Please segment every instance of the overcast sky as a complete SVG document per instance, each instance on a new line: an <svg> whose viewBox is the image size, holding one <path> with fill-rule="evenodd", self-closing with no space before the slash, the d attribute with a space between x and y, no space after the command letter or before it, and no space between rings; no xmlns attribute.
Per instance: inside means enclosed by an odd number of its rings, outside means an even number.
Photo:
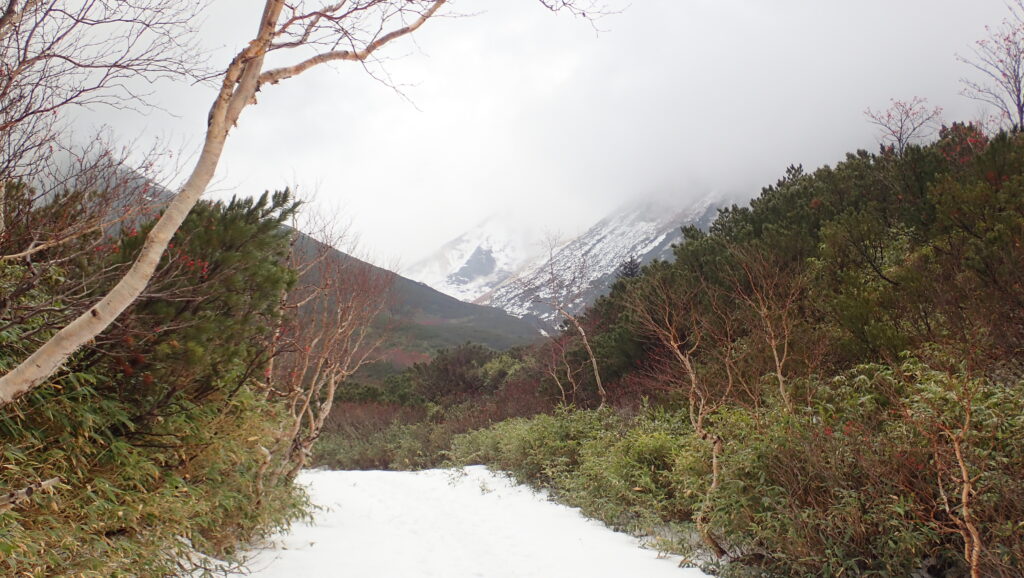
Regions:
<svg viewBox="0 0 1024 578"><path fill-rule="evenodd" d="M361 249L379 263L408 265L495 212L531 215L545 227L571 233L633 198L653 194L695 198L714 190L749 198L795 163L811 168L836 162L848 150L876 147L876 130L864 120L864 108L885 109L890 98L927 97L949 120L972 119L982 113L979 104L959 96L959 79L971 71L955 59L1007 14L1003 0L636 0L622 12L599 21L600 34L586 21L549 13L535 0L462 0L452 3L458 11L486 10L472 17L430 21L412 38L386 47L386 69L407 99L350 63L318 69L262 91L258 106L247 109L229 139L211 197L291 186L316 197L315 210L340 211L360 238ZM104 123L122 138L145 143L155 138L193 155L201 142L213 90L203 86L161 85L155 99L167 112L88 111L79 122L85 131ZM253 31L262 3L254 0L214 0L200 31L215 64L226 62Z"/></svg>

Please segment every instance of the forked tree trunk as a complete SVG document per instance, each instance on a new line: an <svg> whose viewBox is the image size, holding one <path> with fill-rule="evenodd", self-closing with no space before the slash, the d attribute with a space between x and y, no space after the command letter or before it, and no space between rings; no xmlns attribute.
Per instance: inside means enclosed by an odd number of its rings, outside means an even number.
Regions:
<svg viewBox="0 0 1024 578"><path fill-rule="evenodd" d="M305 14L293 13L281 23L281 15L286 6L285 0L265 0L264 9L255 38L234 59L225 71L220 89L210 113L204 146L190 177L151 231L136 261L117 285L95 305L59 332L12 371L0 378L0 407L42 384L62 366L75 351L101 333L139 296L151 279L170 240L205 190L215 172L228 134L245 107L252 103L260 85L275 84L324 63L338 61L364 62L385 44L414 32L437 13L448 0L384 0L363 3L337 2ZM263 71L264 56L278 37L286 39L276 47L295 48L317 43L320 33L336 36L337 44L334 49L314 55L292 65ZM7 0L5 10L0 16L0 35L8 30L23 8L38 0ZM584 17L589 15L572 0L560 0L556 3L541 0L542 4L555 11L564 9ZM358 18L374 6L391 8L381 11L379 25L360 28ZM593 354L578 324L591 360L603 404L605 395ZM353 30L366 33L365 44L359 49ZM356 18L355 28L349 29L340 24L347 18ZM401 26L385 32L391 22Z"/></svg>
<svg viewBox="0 0 1024 578"><path fill-rule="evenodd" d="M605 407L607 400L607 395L599 371L599 366L584 329L576 318L562 307L558 307L559 312L572 323L580 336L586 352L587 352L595 380L596 386L600 400L599 409Z"/></svg>

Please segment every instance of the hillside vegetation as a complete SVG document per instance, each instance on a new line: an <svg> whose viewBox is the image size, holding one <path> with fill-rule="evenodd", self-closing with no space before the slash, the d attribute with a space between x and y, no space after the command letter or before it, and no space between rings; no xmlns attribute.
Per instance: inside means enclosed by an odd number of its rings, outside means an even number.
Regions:
<svg viewBox="0 0 1024 578"><path fill-rule="evenodd" d="M794 166L747 205L722 209L708 230L683 226L671 260L623 262L608 293L581 313L540 287L524 296L547 304L563 325L540 342L531 324L494 309L469 306L335 251L343 236L319 213L302 220L314 233L303 237L294 226L300 205L288 190L222 202L202 202L238 120L273 138L271 151L298 154L286 135L246 113L275 85L328 62L352 62L389 85L384 48L449 10L447 0L265 1L254 34L222 68L207 68L196 34L207 29L220 47L227 38L198 14L203 3L10 1L0 17L0 347L0 574L14 576L190 576L223 573L242 549L310 513L308 498L293 482L304 467L417 469L443 464L488 464L620 528L655 536L659 547L692 557L712 573L735 576L849 576L1018 577L1024 574L1024 122L1024 0L1008 1L1010 15L962 59L983 81L964 80L964 94L995 108L1006 131L955 122L924 138L940 114L918 98L867 117L886 132L879 152L858 151L813 172ZM143 113L153 110L168 81L209 84L218 96L195 113L202 144L174 196L158 190L151 173L175 168L181 154L128 147L118 154L100 137L78 146L67 111L102 106ZM408 191L443 206L430 192L449 190L443 147L375 147L370 139L359 150L386 159L388 169L440 182ZM607 14L598 0L540 0L544 7L595 22ZM539 137L538 159L577 168L575 148ZM339 114L311 115L316 89L278 127L302 132L300 117L346 117L344 99L332 104ZM638 150L648 171L672 149ZM551 288L565 283L570 266L551 265ZM340 127L331 139L359 139L357 127ZM486 152L478 169L509 160ZM370 189L349 182L339 192L359 195ZM413 154L431 161L429 171L416 171ZM331 153L330 166L362 157ZM739 159L738 150L722 149L715 159ZM399 138L407 123L378 131ZM359 118L382 118L371 105Z"/></svg>
<svg viewBox="0 0 1024 578"><path fill-rule="evenodd" d="M306 372L302 387L280 370L295 371L296 346L302 344L301 334L280 337L304 312L290 305L289 294L313 295L312 303L323 301L323 294L310 293L306 266L291 253L292 230L285 226L298 208L288 192L223 203L201 203L186 220L147 291L115 325L69 362L50 386L37 389L7 408L0 419L4 493L19 491L43 480L57 480L57 485L1 506L0 573L7 575L169 575L213 568L204 554L229 557L237 545L280 529L306 512L306 497L291 481L305 460L317 397L306 412L296 412L296 404L317 394L317 377ZM0 261L0 369L8 369L70 316L88 306L135 256L153 219L141 215L137 224L81 236L35 254L31 263ZM30 243L33 232L52 228L59 211L106 205L107 192L72 192L79 204L64 201L45 206L31 206L29 188L8 184L8 208L17 208L25 226L8 229L2 248L7 252ZM334 293L331 304L345 309Z"/></svg>
<svg viewBox="0 0 1024 578"><path fill-rule="evenodd" d="M808 576L869 575L905 576L924 568L938 576L1017 576L1024 565L1024 436L1024 271L1024 136L1017 132L987 135L973 125L956 123L927 145L854 152L835 165L808 172L795 166L747 206L722 210L708 233L689 227L671 262L657 262L619 278L611 292L580 319L598 358L608 399L603 409L579 334L571 328L540 346L499 354L471 346L460 347L389 381L390 387L369 392L336 422L319 455L321 462L346 467L420 467L445 461L491 464L529 482L551 488L564 500L619 527L664 536L663 547L705 555L708 569L735 575Z"/></svg>

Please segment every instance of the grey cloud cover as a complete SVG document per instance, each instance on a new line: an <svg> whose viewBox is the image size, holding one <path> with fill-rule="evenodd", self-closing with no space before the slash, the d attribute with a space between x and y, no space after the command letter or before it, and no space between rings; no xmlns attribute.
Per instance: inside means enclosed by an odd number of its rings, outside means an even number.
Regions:
<svg viewBox="0 0 1024 578"><path fill-rule="evenodd" d="M636 0L622 12L599 21L599 35L586 21L550 14L533 0L453 1L454 10L479 14L430 22L412 40L388 47L384 69L412 103L350 63L316 71L262 91L259 105L247 110L229 140L213 196L292 186L315 193L320 210L340 210L377 262L408 264L496 211L528 212L545 226L571 232L632 197L651 194L700 196L712 190L750 197L780 176L790 163L813 167L837 161L847 150L876 147L875 132L862 116L865 107L884 108L890 98L926 97L952 120L977 118L980 105L960 96L958 79L971 71L955 60L1007 13L1002 0L870 0L859 2L820 0ZM158 103L174 115L154 111L143 117L124 111L91 111L78 121L83 128L105 123L124 136L198 144L212 93L208 87L159 86ZM213 63L225 61L255 25L260 4L249 0L215 1L200 31L207 45L217 48Z"/></svg>

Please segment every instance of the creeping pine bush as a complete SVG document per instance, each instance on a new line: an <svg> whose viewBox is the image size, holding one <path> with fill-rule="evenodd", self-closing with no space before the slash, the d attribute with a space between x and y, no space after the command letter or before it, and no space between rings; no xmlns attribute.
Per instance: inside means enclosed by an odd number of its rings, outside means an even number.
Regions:
<svg viewBox="0 0 1024 578"><path fill-rule="evenodd" d="M329 432L321 435L314 447L312 461L315 466L334 469L379 470L416 470L442 466L445 461L452 438L456 435L451 424L444 422L431 422L423 421L414 423L392 423L357 436L347 432Z"/></svg>
<svg viewBox="0 0 1024 578"><path fill-rule="evenodd" d="M183 297L176 301L141 299L94 343L69 360L61 374L0 411L0 494L15 491L39 481L59 477L62 483L0 514L0 576L169 576L209 570L210 556L230 557L237 546L283 527L307 511L306 495L285 477L271 483L264 479L265 451L288 425L288 413L251 376L259 373L260 345L271 331L281 293L295 276L277 257L287 252L289 235L280 225L294 207L285 193L254 200L202 206L187 220L175 242L180 258L165 257L150 290ZM47 337L48 315L60 309L58 269L51 269L51 280L26 273L21 266L0 262L0 323L0 372L12 368ZM129 257L97 254L94 258L67 262L81 276ZM126 253L138 240L126 232L120 243L107 244Z"/></svg>
<svg viewBox="0 0 1024 578"><path fill-rule="evenodd" d="M354 398L336 405L314 449L313 465L339 469L380 469L407 470L443 466L447 461L453 441L458 435L481 429L514 416L533 415L550 407L548 401L537 394L530 383L517 377L522 364L512 353L497 354L483 349L490 360L475 372L485 383L476 394L440 395L436 402L411 392L420 389L422 376L435 374L434 362L447 369L446 373L464 373L465 368L455 362L461 355L445 354L429 364L420 364L386 380L383 386L368 386L340 393ZM483 348L466 346L455 351L478 351ZM468 355L470 363L477 358Z"/></svg>
<svg viewBox="0 0 1024 578"><path fill-rule="evenodd" d="M251 439L269 439L276 422L265 401L245 391L224 412L191 419L184 439L197 445L182 446L180 453L130 443L112 429L130 421L129 408L98 395L92 385L102 379L91 374L70 374L52 388L41 388L19 403L19 413L0 417L0 437L7 440L1 452L4 487L14 489L58 475L63 482L51 493L36 493L30 501L0 515L0 573L7 575L46 576L174 575L184 571L193 549L227 556L239 541L254 539L285 526L304 512L306 497L290 483L256 492L255 476L262 461ZM253 415L264 415L268 420L253 420Z"/></svg>
<svg viewBox="0 0 1024 578"><path fill-rule="evenodd" d="M773 575L787 576L850 575L909 575L928 555L928 544L937 537L926 525L899 511L910 497L897 495L894 488L883 488L883 478L894 474L894 456L880 431L868 432L853 420L823 423L810 415L789 416L781 407L759 415L735 410L719 416L722 429L731 433L723 455L724 480L720 490L713 496L712 527L730 543L733 553L757 559ZM892 478L896 483L907 478Z"/></svg>

